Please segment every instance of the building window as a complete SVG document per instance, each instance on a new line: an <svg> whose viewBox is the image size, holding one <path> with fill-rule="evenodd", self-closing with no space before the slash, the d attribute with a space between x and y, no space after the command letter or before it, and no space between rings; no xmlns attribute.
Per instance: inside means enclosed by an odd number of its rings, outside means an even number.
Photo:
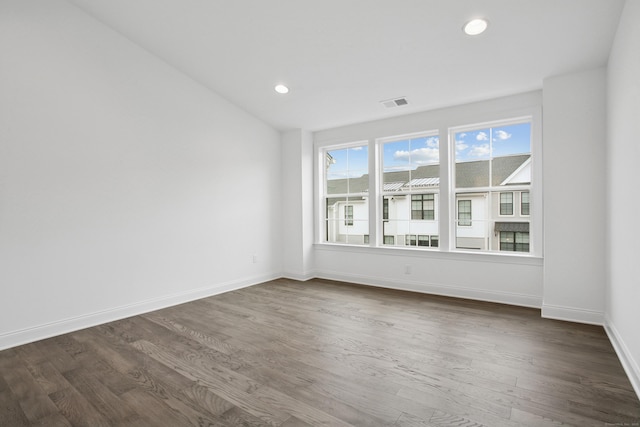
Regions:
<svg viewBox="0 0 640 427"><path fill-rule="evenodd" d="M345 206L344 207L344 225L347 226L353 226L353 206L351 205L347 205Z"/></svg>
<svg viewBox="0 0 640 427"><path fill-rule="evenodd" d="M417 241L418 246L422 246L426 247L430 246L429 237L428 235L418 235L418 243Z"/></svg>
<svg viewBox="0 0 640 427"><path fill-rule="evenodd" d="M430 238L431 247L438 247L439 245L439 236L435 235L431 235Z"/></svg>
<svg viewBox="0 0 640 427"><path fill-rule="evenodd" d="M525 216L529 216L530 214L530 201L529 197L530 193L528 192L522 192L521 195L521 215Z"/></svg>
<svg viewBox="0 0 640 427"><path fill-rule="evenodd" d="M383 199L383 220L388 220L389 218L389 198L385 197Z"/></svg>
<svg viewBox="0 0 640 427"><path fill-rule="evenodd" d="M529 232L520 232L500 231L500 251L529 252Z"/></svg>
<svg viewBox="0 0 640 427"><path fill-rule="evenodd" d="M500 194L500 215L505 216L509 216L513 215L513 192L504 192Z"/></svg>
<svg viewBox="0 0 640 427"><path fill-rule="evenodd" d="M416 235L405 235L405 245L410 246L416 246L417 242Z"/></svg>
<svg viewBox="0 0 640 427"><path fill-rule="evenodd" d="M472 226L472 200L458 200L458 226Z"/></svg>
<svg viewBox="0 0 640 427"><path fill-rule="evenodd" d="M388 245L394 245L395 243L395 236L389 235L385 235L383 238L383 244Z"/></svg>
<svg viewBox="0 0 640 427"><path fill-rule="evenodd" d="M411 219L424 220L435 220L435 194L411 194Z"/></svg>

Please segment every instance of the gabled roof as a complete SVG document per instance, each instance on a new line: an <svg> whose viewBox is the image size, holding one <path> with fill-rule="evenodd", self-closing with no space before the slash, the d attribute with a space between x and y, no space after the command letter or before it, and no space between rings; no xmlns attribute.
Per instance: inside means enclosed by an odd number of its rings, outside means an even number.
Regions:
<svg viewBox="0 0 640 427"><path fill-rule="evenodd" d="M481 160L456 163L456 188L490 187L489 172L491 168L491 180L494 186L502 185L505 181L517 171L531 158L530 154L496 157L491 160ZM409 187L438 188L439 182L440 164L420 166L414 170L385 172L383 176L385 192L398 191L406 191ZM328 180L327 185L328 194L361 193L368 192L369 186L369 174L358 177L332 180Z"/></svg>

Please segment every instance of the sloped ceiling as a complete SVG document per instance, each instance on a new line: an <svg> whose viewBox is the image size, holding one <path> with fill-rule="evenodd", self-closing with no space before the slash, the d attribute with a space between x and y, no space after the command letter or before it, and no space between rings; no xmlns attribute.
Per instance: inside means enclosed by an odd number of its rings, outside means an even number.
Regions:
<svg viewBox="0 0 640 427"><path fill-rule="evenodd" d="M545 77L606 65L624 0L239 0L69 0L86 12L205 86L279 130L298 128L316 130L539 89ZM486 17L490 23L488 30L478 37L466 36L461 29L464 23L473 17ZM406 96L409 105L387 109L379 101ZM273 89L277 83L284 83L291 89L287 95L279 95Z"/></svg>

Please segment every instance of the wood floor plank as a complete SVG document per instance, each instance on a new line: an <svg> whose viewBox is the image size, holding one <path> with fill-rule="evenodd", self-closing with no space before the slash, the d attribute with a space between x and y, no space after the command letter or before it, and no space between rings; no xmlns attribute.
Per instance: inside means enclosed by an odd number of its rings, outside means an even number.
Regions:
<svg viewBox="0 0 640 427"><path fill-rule="evenodd" d="M264 426L352 425L357 426L478 426L497 427L577 425L581 426L640 425L640 403L602 327L542 319L536 309L347 284L328 280L311 280L303 283L285 278L21 346L0 352L0 426L124 425L129 426L169 425Z"/></svg>
<svg viewBox="0 0 640 427"><path fill-rule="evenodd" d="M30 425L30 421L24 413L21 406L18 398L7 387L7 389L0 391L0 426L26 426Z"/></svg>
<svg viewBox="0 0 640 427"><path fill-rule="evenodd" d="M66 372L64 376L74 388L80 392L84 397L90 401L93 405L105 418L114 423L123 423L124 421L137 418L135 409L129 405L127 401L114 394L89 371L83 368L78 369Z"/></svg>
<svg viewBox="0 0 640 427"><path fill-rule="evenodd" d="M40 419L53 415L58 412L57 408L28 370L21 362L17 361L12 365L5 368L3 377L14 395L18 400L23 412L29 421L34 422Z"/></svg>
<svg viewBox="0 0 640 427"><path fill-rule="evenodd" d="M112 425L108 419L98 412L94 406L77 390L73 387L69 387L55 392L50 395L51 399L59 409L60 414L64 416L73 425L89 425L99 427Z"/></svg>
<svg viewBox="0 0 640 427"><path fill-rule="evenodd" d="M133 344L135 348L164 364L172 367L185 376L197 381L237 407L261 419L269 425L278 425L288 419L291 415L263 403L249 394L257 388L259 384L243 376L236 374L225 368L200 362L192 365L185 364L185 359L167 348L162 349L149 342L143 341L138 341Z"/></svg>

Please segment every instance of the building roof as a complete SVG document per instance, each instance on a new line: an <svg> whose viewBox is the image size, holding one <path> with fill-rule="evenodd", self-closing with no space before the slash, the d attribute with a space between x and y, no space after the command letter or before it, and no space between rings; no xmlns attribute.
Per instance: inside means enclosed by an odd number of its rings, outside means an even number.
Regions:
<svg viewBox="0 0 640 427"><path fill-rule="evenodd" d="M526 162L532 156L529 154L496 157L491 160L480 160L456 163L456 188L466 188L496 186L500 185ZM385 192L404 191L417 187L424 188L437 188L439 184L440 164L420 166L413 170L384 172L383 179ZM327 181L327 194L363 193L368 192L369 184L369 174L358 177L331 180ZM488 177L491 169L491 181Z"/></svg>

